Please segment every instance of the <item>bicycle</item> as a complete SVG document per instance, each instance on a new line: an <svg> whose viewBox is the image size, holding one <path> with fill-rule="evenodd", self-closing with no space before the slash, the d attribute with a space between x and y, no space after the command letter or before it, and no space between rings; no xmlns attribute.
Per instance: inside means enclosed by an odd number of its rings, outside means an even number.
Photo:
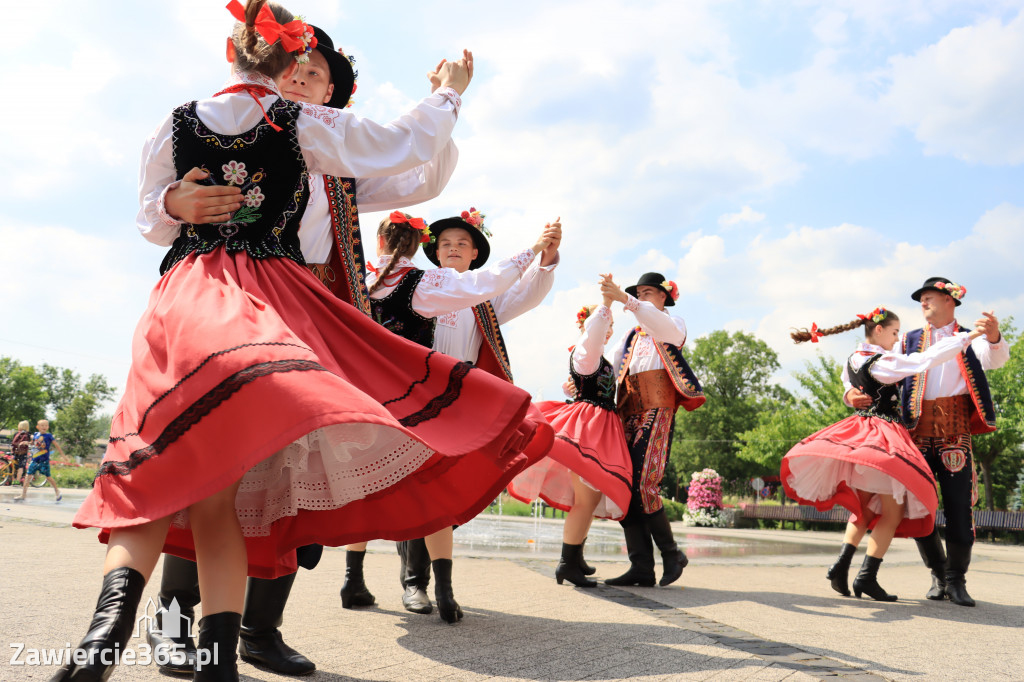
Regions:
<svg viewBox="0 0 1024 682"><path fill-rule="evenodd" d="M13 456L5 455L0 457L3 461L3 465L0 469L0 486L15 485L21 485L15 482L16 467L15 466L15 460ZM46 485L47 481L45 476L37 472L29 483L31 487L39 488Z"/></svg>

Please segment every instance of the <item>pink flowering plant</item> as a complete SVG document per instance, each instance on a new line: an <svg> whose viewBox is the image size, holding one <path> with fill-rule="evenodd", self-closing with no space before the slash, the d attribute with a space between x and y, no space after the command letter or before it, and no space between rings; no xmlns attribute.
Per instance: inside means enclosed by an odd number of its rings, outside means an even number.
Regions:
<svg viewBox="0 0 1024 682"><path fill-rule="evenodd" d="M683 519L684 525L701 526L724 526L727 521L723 516L721 512L723 508L722 483L721 476L713 469L707 468L701 471L693 473L689 489L686 512Z"/></svg>

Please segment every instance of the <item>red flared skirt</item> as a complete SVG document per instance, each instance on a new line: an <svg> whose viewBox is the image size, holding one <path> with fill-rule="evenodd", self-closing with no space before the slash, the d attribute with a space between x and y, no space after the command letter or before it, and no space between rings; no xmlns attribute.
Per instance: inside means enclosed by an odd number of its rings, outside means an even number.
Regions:
<svg viewBox="0 0 1024 682"><path fill-rule="evenodd" d="M554 444L548 456L517 475L509 485L508 490L513 497L529 503L539 497L552 507L566 511L573 507L575 499L572 478L573 473L579 476L583 483L603 494L593 515L600 518L623 519L628 509L631 494L632 472L631 462L621 421L616 413L583 401L571 402L546 401L535 404L556 431Z"/></svg>
<svg viewBox="0 0 1024 682"><path fill-rule="evenodd" d="M880 418L853 415L802 440L783 457L781 469L781 478L787 494L793 499L825 511L838 504L851 511L851 522L870 517L869 527L873 527L881 510L879 499L873 495L864 506L857 491L890 495L905 505L904 518L896 530L896 537L919 537L927 535L933 530L937 500L936 484L929 466L903 426Z"/></svg>
<svg viewBox="0 0 1024 682"><path fill-rule="evenodd" d="M545 455L554 437L550 427L527 417L529 394L482 371L392 334L356 309L334 297L307 269L283 257L260 260L219 249L208 254L188 256L161 278L136 329L126 390L113 417L110 442L92 491L74 519L75 527L98 527L105 543L111 530L173 516L164 551L195 559L187 507L241 480L235 506L246 540L250 575L269 579L295 570L295 547L315 543L335 546L376 538L400 540L421 537L444 527L467 522L495 498L515 474Z"/></svg>

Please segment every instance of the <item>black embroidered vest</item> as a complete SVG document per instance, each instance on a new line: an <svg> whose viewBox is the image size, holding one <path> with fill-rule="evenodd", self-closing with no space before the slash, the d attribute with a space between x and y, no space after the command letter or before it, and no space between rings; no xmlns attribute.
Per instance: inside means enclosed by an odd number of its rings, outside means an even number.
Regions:
<svg viewBox="0 0 1024 682"><path fill-rule="evenodd" d="M581 375L574 369L570 352L570 360L569 364L570 376L575 386L576 396L573 400L566 402L587 402L605 410L614 411L616 407L615 397L616 389L616 377L614 369L609 361L602 356L597 370L589 375Z"/></svg>
<svg viewBox="0 0 1024 682"><path fill-rule="evenodd" d="M979 360L972 347L968 346L965 351L948 362L956 362L966 383L973 408L971 412L970 422L972 434L990 433L996 430L996 418L993 401L985 373ZM904 423L909 430L916 428L921 412L927 373L919 373L903 380L902 410ZM923 351L931 346L933 329L929 325L925 328L913 330L904 336L902 350L904 354ZM969 333L968 329L958 326L957 331Z"/></svg>
<svg viewBox="0 0 1024 682"><path fill-rule="evenodd" d="M434 334L436 319L421 316L412 308L412 297L424 271L416 269L405 274L397 286L386 297L369 299L372 316L376 322L395 334L428 348L433 348Z"/></svg>
<svg viewBox="0 0 1024 682"><path fill-rule="evenodd" d="M851 384L862 391L872 399L872 404L867 408L857 411L858 415L879 417L891 422L900 423L901 419L900 414L901 395L900 384L884 384L873 377L870 373L870 368L883 355L879 353L872 356L858 369L854 369L851 362L853 355L848 359L847 370Z"/></svg>
<svg viewBox="0 0 1024 682"><path fill-rule="evenodd" d="M307 264L315 276L337 297L349 303L366 314L372 315L365 280L365 264L360 232L355 180L351 178L328 176L322 176L322 182L329 205L329 213L334 236L331 250L326 263Z"/></svg>
<svg viewBox="0 0 1024 682"><path fill-rule="evenodd" d="M698 408L706 402L702 389L696 376L685 360L680 347L665 343L654 343L665 369L668 373L677 392L677 408L680 404L688 411L692 411ZM634 349L641 330L637 327L630 331L626 338L624 351L617 372L617 382L620 386L625 381Z"/></svg>
<svg viewBox="0 0 1024 682"><path fill-rule="evenodd" d="M509 358L493 306L488 300L473 307L476 324L484 339L479 355L476 366L500 378L513 382Z"/></svg>
<svg viewBox="0 0 1024 682"><path fill-rule="evenodd" d="M227 222L218 224L183 224L179 235L161 264L161 275L191 252L208 253L221 246L230 252L245 250L252 258L285 257L304 265L298 238L298 226L308 200L308 173L297 142L295 122L303 105L280 99L267 109L267 117L284 130L274 131L266 120L260 120L255 127L237 136L215 134L198 118L195 101L179 107L173 111L173 156L177 179L181 178L194 166L209 172L208 184L231 185L241 187L243 204Z"/></svg>

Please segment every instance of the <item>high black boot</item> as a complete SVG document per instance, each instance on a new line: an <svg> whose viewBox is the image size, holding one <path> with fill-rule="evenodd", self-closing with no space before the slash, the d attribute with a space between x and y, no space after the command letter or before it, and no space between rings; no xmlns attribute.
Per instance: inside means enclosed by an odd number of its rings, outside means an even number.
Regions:
<svg viewBox="0 0 1024 682"><path fill-rule="evenodd" d="M974 607L976 603L966 590L966 580L965 576L971 560L972 546L953 543L947 541L948 556L945 577L946 581L945 592L946 596L954 603L961 606Z"/></svg>
<svg viewBox="0 0 1024 682"><path fill-rule="evenodd" d="M51 682L101 682L108 679L120 657L121 653L131 636L135 625L137 609L146 581L142 574L132 568L124 567L112 570L103 577L102 586L95 611L87 633L75 651L82 650L87 653L87 662L82 665L75 664L72 659L51 678ZM101 657L113 662L107 665L102 664ZM78 654L75 658L81 658L83 654Z"/></svg>
<svg viewBox="0 0 1024 682"><path fill-rule="evenodd" d="M295 577L295 573L271 579L248 578L238 649L242 659L248 662L260 665L283 675L308 675L316 669L315 664L303 655L284 643L279 628L283 621L283 614Z"/></svg>
<svg viewBox="0 0 1024 682"><path fill-rule="evenodd" d="M397 543L399 553L402 558L402 565L401 580L404 590L402 601L405 608L410 612L422 614L430 614L434 608L426 591L429 585L431 564L429 553L426 548L425 540L421 538Z"/></svg>
<svg viewBox="0 0 1024 682"><path fill-rule="evenodd" d="M925 565L930 569L932 577L932 584L925 597L930 600L943 600L946 596L946 555L937 529L933 529L932 533L926 537L916 538L917 547Z"/></svg>
<svg viewBox="0 0 1024 682"><path fill-rule="evenodd" d="M154 618L147 621L147 637L160 671L178 675L192 676L196 658L196 645L191 635L196 606L200 601L197 566L195 562L165 553L158 603L159 607ZM166 653L159 657L155 655L158 651ZM177 623L172 621L177 616Z"/></svg>
<svg viewBox="0 0 1024 682"><path fill-rule="evenodd" d="M877 582L877 573L883 558L877 558L866 555L861 568L853 583L853 590L856 597L860 599L862 592L878 601L892 602L897 600L897 595L888 594Z"/></svg>
<svg viewBox="0 0 1024 682"><path fill-rule="evenodd" d="M449 623L454 623L464 617L460 605L454 599L451 577L453 564L451 559L438 559L431 562L435 580L435 597L441 619Z"/></svg>
<svg viewBox="0 0 1024 682"><path fill-rule="evenodd" d="M343 608L349 609L358 606L372 606L375 602L375 598L365 585L363 573L363 563L365 556L365 551L346 551L346 572L345 581L340 591Z"/></svg>
<svg viewBox="0 0 1024 682"><path fill-rule="evenodd" d="M222 612L206 616L199 622L199 629L196 666L193 682L238 682L239 678L237 666L236 648L238 647L240 627L242 615L234 612Z"/></svg>
<svg viewBox="0 0 1024 682"><path fill-rule="evenodd" d="M841 548L839 555L835 562L828 570L826 576L831 582L832 589L843 596L852 596L848 584L848 572L857 546L848 543L844 543Z"/></svg>
<svg viewBox="0 0 1024 682"><path fill-rule="evenodd" d="M628 555L631 565L627 572L617 577L604 580L605 584L615 586L639 586L652 587L655 583L653 544L650 534L645 523L641 521L623 526Z"/></svg>
<svg viewBox="0 0 1024 682"><path fill-rule="evenodd" d="M582 540L579 561L580 568L583 574L587 576L593 575L596 571L596 568L591 566L585 561L583 548L584 548L587 538L586 537Z"/></svg>
<svg viewBox="0 0 1024 682"><path fill-rule="evenodd" d="M563 542L561 557L555 572L556 581L560 586L566 579L576 586L589 588L597 586L597 582L588 578L583 572L580 565L582 553L582 544L578 545L567 544Z"/></svg>
<svg viewBox="0 0 1024 682"><path fill-rule="evenodd" d="M681 575L683 570L688 564L688 558L678 547L675 541L671 526L663 507L662 509L646 516L646 523L649 531L662 556L663 562L663 575L659 582L659 586L666 586L676 581Z"/></svg>

